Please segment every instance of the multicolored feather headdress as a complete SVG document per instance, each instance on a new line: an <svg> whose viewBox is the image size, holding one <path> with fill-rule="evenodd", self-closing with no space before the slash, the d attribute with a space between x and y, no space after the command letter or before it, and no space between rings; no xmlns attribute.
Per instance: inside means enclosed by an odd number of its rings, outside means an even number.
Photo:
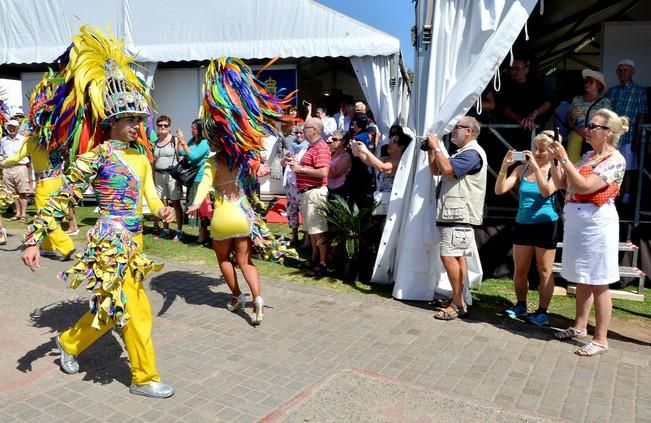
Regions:
<svg viewBox="0 0 651 423"><path fill-rule="evenodd" d="M113 120L132 115L142 116L149 115L151 100L148 94L146 85L136 74L133 68L136 64L133 57L125 53L124 44L111 34L105 35L96 28L86 25L80 28L80 33L74 36L71 46L57 61L60 65L59 70L51 80L52 86L48 89L45 75L41 92L36 94L34 98L51 95L44 106L47 111L47 119L40 119L48 124L42 138L42 144L47 145L47 150L60 149L69 152L70 160L74 160L76 155L85 153L108 137L106 128ZM148 140L138 137L138 146L149 155L151 149Z"/></svg>
<svg viewBox="0 0 651 423"><path fill-rule="evenodd" d="M293 93L281 98L269 94L264 88L264 84L256 79L251 70L241 59L230 57L222 57L211 61L206 71L200 117L204 121L206 134L211 143L224 150L232 162L245 170L250 160L255 158L264 148L264 137L275 133L275 123L284 123L283 107L291 101Z"/></svg>

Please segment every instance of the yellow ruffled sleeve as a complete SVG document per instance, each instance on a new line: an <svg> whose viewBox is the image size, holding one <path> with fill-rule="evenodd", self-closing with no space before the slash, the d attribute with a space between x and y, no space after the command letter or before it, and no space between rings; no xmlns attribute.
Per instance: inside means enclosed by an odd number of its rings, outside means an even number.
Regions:
<svg viewBox="0 0 651 423"><path fill-rule="evenodd" d="M197 188L197 191L193 203L195 205L201 204L208 195L212 186L214 179L215 172L215 168L216 164L214 160L208 160L205 164L204 173L202 179Z"/></svg>
<svg viewBox="0 0 651 423"><path fill-rule="evenodd" d="M67 168L63 178L64 184L62 188L52 193L46 206L39 211L34 217L34 223L28 226L28 231L25 235L24 242L25 245L34 245L38 244L51 232L60 227L60 221L67 215L71 205L76 205L83 197L85 191L95 178L99 167L102 156L103 146L100 146L85 154L78 156L77 160Z"/></svg>

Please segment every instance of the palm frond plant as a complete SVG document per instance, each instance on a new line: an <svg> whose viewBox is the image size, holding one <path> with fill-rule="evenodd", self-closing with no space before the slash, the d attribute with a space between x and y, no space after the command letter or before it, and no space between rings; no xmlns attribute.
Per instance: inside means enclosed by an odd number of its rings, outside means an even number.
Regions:
<svg viewBox="0 0 651 423"><path fill-rule="evenodd" d="M370 233L377 225L377 220L372 219L372 213L379 203L374 203L370 206L364 206L360 207L355 203L350 204L342 197L338 195L327 200L318 210L319 214L331 225L331 230L327 234L325 238L325 242L329 242L332 246L344 245L348 262L346 267L350 268L352 263L357 270L360 246L365 243L366 235Z"/></svg>

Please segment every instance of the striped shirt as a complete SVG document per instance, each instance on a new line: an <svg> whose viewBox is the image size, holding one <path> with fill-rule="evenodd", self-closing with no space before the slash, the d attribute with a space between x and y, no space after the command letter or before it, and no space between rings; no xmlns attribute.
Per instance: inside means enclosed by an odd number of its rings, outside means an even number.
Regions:
<svg viewBox="0 0 651 423"><path fill-rule="evenodd" d="M630 123L630 130L621 136L619 142L620 146L631 143L637 131L637 119L640 114L646 114L648 110L646 92L644 88L631 81L627 84L614 86L609 89L606 95L611 101L613 109L619 116L628 116Z"/></svg>
<svg viewBox="0 0 651 423"><path fill-rule="evenodd" d="M330 150L322 138L309 146L300 161L300 166L310 168L330 168ZM327 185L327 178L324 178L309 176L302 173L296 173L296 186L299 191L308 189L314 187L319 187Z"/></svg>

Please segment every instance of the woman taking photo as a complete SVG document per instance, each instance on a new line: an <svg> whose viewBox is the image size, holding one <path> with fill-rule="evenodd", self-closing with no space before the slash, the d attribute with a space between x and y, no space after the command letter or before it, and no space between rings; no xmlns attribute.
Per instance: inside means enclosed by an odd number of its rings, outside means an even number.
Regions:
<svg viewBox="0 0 651 423"><path fill-rule="evenodd" d="M548 308L553 294L554 284L552 268L558 240L558 215L555 205L556 184L550 176L551 158L549 147L554 140L553 131L543 131L534 138L534 151L524 151L525 161L514 161L513 151L508 151L503 160L495 185L495 193L500 196L517 187L519 198L519 203L513 239L514 282L517 301L515 305L507 309L504 313L509 318L525 318L528 322L540 326L549 324ZM528 277L531 261L535 257L540 282L539 289L539 304L536 312L529 316L527 307ZM515 169L507 176L509 168L516 164Z"/></svg>
<svg viewBox="0 0 651 423"><path fill-rule="evenodd" d="M203 177L205 164L210 154L210 147L207 139L204 138L203 123L201 119L195 119L191 125L191 133L192 137L187 142L181 130L177 128L176 137L178 141L178 154L180 160L187 160L191 165L200 167L192 184L189 188L187 195L187 204L193 204L197 192L197 188ZM208 226L211 218L210 201L211 200L207 199L207 204L197 209L200 222L199 236L196 243L203 244L208 241Z"/></svg>
<svg viewBox="0 0 651 423"><path fill-rule="evenodd" d="M608 351L607 334L612 308L609 284L619 281L618 245L619 237L619 218L614 203L624 176L626 165L624 158L617 149L619 137L629 129L628 119L607 109L599 109L586 127L586 140L593 150L585 154L576 168L569 160L568 155L561 143L555 141L550 148L553 155L559 162L558 167L552 167L552 174L557 186L567 188L566 204L564 210L565 219L561 276L570 282L576 283L576 318L573 326L555 333L555 337L562 340L587 336L588 317L593 304L595 308L595 330L591 341L574 352L580 356L591 356Z"/></svg>
<svg viewBox="0 0 651 423"><path fill-rule="evenodd" d="M347 177L351 169L352 165L351 155L346 150L348 143L344 138L345 133L342 131L335 131L330 138L326 140L331 153L331 159L327 185L329 197L333 198L336 194L348 200Z"/></svg>

